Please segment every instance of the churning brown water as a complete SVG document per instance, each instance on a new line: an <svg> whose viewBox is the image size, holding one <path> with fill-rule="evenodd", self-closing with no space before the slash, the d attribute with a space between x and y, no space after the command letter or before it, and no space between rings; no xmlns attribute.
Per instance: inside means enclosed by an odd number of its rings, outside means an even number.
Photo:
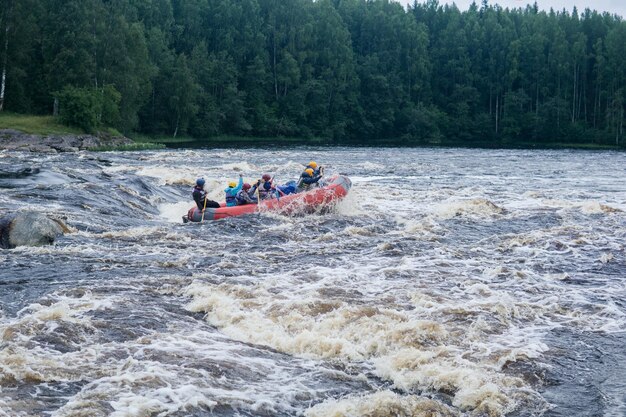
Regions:
<svg viewBox="0 0 626 417"><path fill-rule="evenodd" d="M602 152L370 148L285 148L238 150L175 150L133 153L83 153L46 156L0 153L0 213L29 209L64 215L73 231L49 247L0 250L0 416L621 416L626 415L626 252L626 159L624 153ZM190 189L197 176L204 175L214 199L222 199L224 185L241 171L248 180L268 171L280 182L295 179L309 159L350 177L354 188L332 213L293 217L263 214L203 224L182 224L181 217L191 205Z"/></svg>

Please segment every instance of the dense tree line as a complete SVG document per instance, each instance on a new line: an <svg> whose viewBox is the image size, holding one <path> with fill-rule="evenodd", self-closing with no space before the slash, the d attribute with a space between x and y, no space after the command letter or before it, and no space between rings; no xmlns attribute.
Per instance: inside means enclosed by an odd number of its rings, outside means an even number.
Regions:
<svg viewBox="0 0 626 417"><path fill-rule="evenodd" d="M82 105L90 107L89 124L111 124L126 133L137 131L150 134L189 135L202 138L217 135L323 137L337 142L374 143L395 138L408 143L470 143L565 142L623 143L626 100L626 23L618 16L592 11L539 11L536 5L510 10L482 1L465 11L430 0L404 9L398 2L379 0L2 0L0 14L0 63L2 74L0 107L13 112L51 114L57 102L68 123L78 123L68 115Z"/></svg>

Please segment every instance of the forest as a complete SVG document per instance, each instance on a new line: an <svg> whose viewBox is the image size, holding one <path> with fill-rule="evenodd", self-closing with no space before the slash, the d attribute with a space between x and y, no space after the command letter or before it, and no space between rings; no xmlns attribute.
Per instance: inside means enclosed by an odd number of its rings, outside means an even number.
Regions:
<svg viewBox="0 0 626 417"><path fill-rule="evenodd" d="M430 0L407 6L383 0L2 0L0 14L0 111L28 114L58 114L64 122L91 130L110 125L124 133L208 138L221 135L301 138L303 145L313 138L324 138L328 143L379 144L395 141L408 145L431 144L486 145L571 143L625 146L624 125L626 102L626 24L620 16L588 10L539 10L537 4L509 10L484 0L465 11Z"/></svg>

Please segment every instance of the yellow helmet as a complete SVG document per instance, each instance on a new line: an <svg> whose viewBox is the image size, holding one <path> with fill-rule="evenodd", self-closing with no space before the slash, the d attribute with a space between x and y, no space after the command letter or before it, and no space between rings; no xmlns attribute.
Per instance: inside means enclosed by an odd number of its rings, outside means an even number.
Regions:
<svg viewBox="0 0 626 417"><path fill-rule="evenodd" d="M303 171L309 175L309 176L313 176L314 170L312 168L308 168Z"/></svg>
<svg viewBox="0 0 626 417"><path fill-rule="evenodd" d="M235 188L237 186L236 182L232 181L230 182L229 182L228 186L231 188Z"/></svg>
<svg viewBox="0 0 626 417"><path fill-rule="evenodd" d="M314 161L312 161L307 165L313 169L316 169L317 167L317 163Z"/></svg>

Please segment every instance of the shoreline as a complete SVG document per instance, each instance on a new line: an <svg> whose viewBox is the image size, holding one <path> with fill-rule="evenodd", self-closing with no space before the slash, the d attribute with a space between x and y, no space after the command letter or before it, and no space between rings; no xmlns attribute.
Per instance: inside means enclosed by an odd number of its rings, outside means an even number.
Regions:
<svg viewBox="0 0 626 417"><path fill-rule="evenodd" d="M626 147L602 144L584 143L579 144L573 143L534 143L530 142L508 143L499 143L477 142L468 143L458 142L434 142L412 143L405 140L383 140L373 143L360 143L353 141L341 141L323 140L319 138L305 139L275 137L277 138L231 137L219 137L206 139L184 138L179 138L172 140L157 138L151 138L152 142L164 145L168 149L232 148L275 147L292 147L296 146L313 147L344 147L367 148L383 147L400 148L432 148L497 149L542 150L579 150L602 151L626 151Z"/></svg>
<svg viewBox="0 0 626 417"><path fill-rule="evenodd" d="M404 140L381 140L374 143L360 143L348 140L340 141L327 140L320 138L268 137L226 136L202 139L183 137L179 138L139 136L134 139L105 132L99 132L95 134L75 133L70 132L55 134L28 133L12 128L0 129L0 151L23 151L39 153L51 153L76 152L85 150L94 151L130 151L164 149L238 148L271 147L293 147L297 146L322 147L361 147L433 148L500 149L538 150L576 150L599 151L626 151L625 147L612 145L585 143L535 143L529 142L503 143L474 142L470 143L450 142L414 143Z"/></svg>
<svg viewBox="0 0 626 417"><path fill-rule="evenodd" d="M95 134L76 134L72 133L56 134L39 134L27 133L13 129L0 129L0 151L4 150L13 151L24 151L38 153L52 153L75 152L83 150L104 150L136 146L135 142L128 138L123 136L116 136L102 132Z"/></svg>

